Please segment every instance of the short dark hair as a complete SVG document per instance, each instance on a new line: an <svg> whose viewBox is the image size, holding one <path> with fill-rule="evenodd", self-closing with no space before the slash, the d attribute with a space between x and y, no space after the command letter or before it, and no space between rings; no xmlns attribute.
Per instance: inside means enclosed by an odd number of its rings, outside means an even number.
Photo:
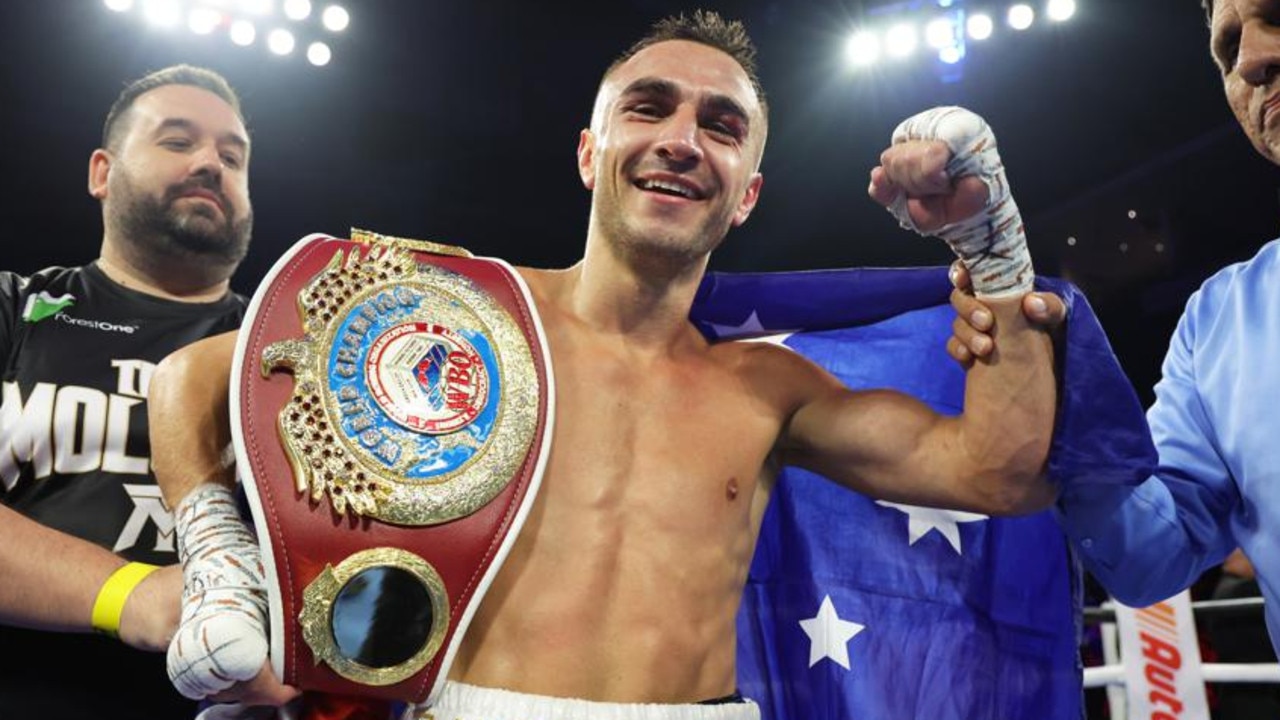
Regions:
<svg viewBox="0 0 1280 720"><path fill-rule="evenodd" d="M124 119L138 97L151 90L168 85L187 85L206 90L218 96L229 104L243 123L244 119L238 95L223 76L210 69L180 63L150 73L129 83L120 93L109 110L104 123L102 137L102 148L110 149L118 142Z"/></svg>
<svg viewBox="0 0 1280 720"><path fill-rule="evenodd" d="M698 9L689 16L683 14L668 16L654 23L649 34L637 41L612 62L603 75L606 79L617 68L645 48L658 43L675 40L686 40L703 44L719 50L730 56L742 67L752 86L763 113L767 116L767 105L764 91L757 74L756 63L757 50L741 21L735 20L726 20L716 12Z"/></svg>

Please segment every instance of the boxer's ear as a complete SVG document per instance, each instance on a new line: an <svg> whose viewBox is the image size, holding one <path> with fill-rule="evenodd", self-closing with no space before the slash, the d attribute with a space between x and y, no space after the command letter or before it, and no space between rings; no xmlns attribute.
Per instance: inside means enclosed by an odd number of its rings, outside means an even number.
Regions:
<svg viewBox="0 0 1280 720"><path fill-rule="evenodd" d="M595 165L594 160L596 140L594 133L589 129L583 129L580 134L580 139L577 151L578 168L581 180L585 188L589 190L594 190L595 180Z"/></svg>
<svg viewBox="0 0 1280 720"><path fill-rule="evenodd" d="M734 227L742 225L748 218L758 202L763 183L763 175L758 172L753 174L733 216L732 222Z"/></svg>

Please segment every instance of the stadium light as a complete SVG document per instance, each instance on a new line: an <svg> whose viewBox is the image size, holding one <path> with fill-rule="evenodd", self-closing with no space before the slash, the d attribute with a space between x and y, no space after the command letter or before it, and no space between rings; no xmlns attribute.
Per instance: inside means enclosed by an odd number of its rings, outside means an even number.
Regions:
<svg viewBox="0 0 1280 720"><path fill-rule="evenodd" d="M988 39L992 36L994 29L994 22L990 15L979 13L968 16L967 22L967 32L970 38L977 41L982 41Z"/></svg>
<svg viewBox="0 0 1280 720"><path fill-rule="evenodd" d="M278 28L271 31L267 37L267 45L270 51L278 55L289 55L293 50L296 43L295 37L287 30Z"/></svg>
<svg viewBox="0 0 1280 720"><path fill-rule="evenodd" d="M330 42L319 42L330 33L345 29L350 23L350 16L344 6L329 4L322 13L317 13L315 0L103 0L103 5L112 12L134 15L152 26L168 29L183 28L195 34L205 36L224 33L233 45L247 47L257 43L260 26L274 26L275 30L265 35L267 49L278 55L290 55L297 49L306 47L308 60L315 66L323 66L332 61L334 53Z"/></svg>
<svg viewBox="0 0 1280 720"><path fill-rule="evenodd" d="M935 50L942 50L955 44L956 35L954 23L949 18L938 18L931 21L926 25L925 32L926 43Z"/></svg>
<svg viewBox="0 0 1280 720"><path fill-rule="evenodd" d="M323 66L328 64L331 58L331 50L324 42L314 42L309 45L306 55L309 62L316 66Z"/></svg>
<svg viewBox="0 0 1280 720"><path fill-rule="evenodd" d="M915 26L909 23L900 23L890 28L887 32L885 38L886 53L892 57L903 58L910 56L915 50L918 44L918 34Z"/></svg>
<svg viewBox="0 0 1280 720"><path fill-rule="evenodd" d="M229 30L229 36L232 42L241 46L249 46L256 40L256 29L253 23L247 20L237 20L231 23Z"/></svg>
<svg viewBox="0 0 1280 720"><path fill-rule="evenodd" d="M962 78L969 42L985 42L1002 33L1030 31L1034 25L1048 27L1049 22L1037 23L1039 13L1053 23L1065 22L1075 15L1080 4L1078 0L868 0L867 21L846 40L844 50L848 64L857 67L867 67L886 59L902 60L918 53L922 44L931 51L923 55L934 59L933 68L943 82L954 82Z"/></svg>
<svg viewBox="0 0 1280 720"><path fill-rule="evenodd" d="M851 64L861 67L873 64L880 57L880 42L878 37L870 31L860 31L853 34L846 43L846 55Z"/></svg>
<svg viewBox="0 0 1280 720"><path fill-rule="evenodd" d="M1049 0L1046 9L1046 13L1050 20L1057 22L1061 22L1069 19L1075 14L1077 7L1075 0Z"/></svg>
<svg viewBox="0 0 1280 720"><path fill-rule="evenodd" d="M1009 8L1007 16L1007 21L1010 27L1018 31L1028 30L1033 24L1035 16L1034 9L1029 5L1020 3L1014 5Z"/></svg>
<svg viewBox="0 0 1280 720"><path fill-rule="evenodd" d="M223 18L221 12L208 7L195 7L190 10L188 17L188 28L196 34L205 35L212 33L222 22Z"/></svg>
<svg viewBox="0 0 1280 720"><path fill-rule="evenodd" d="M346 29L350 20L350 16L346 9L338 5L332 5L327 7L322 14L322 22L325 28L334 32L340 32Z"/></svg>
<svg viewBox="0 0 1280 720"><path fill-rule="evenodd" d="M144 16L150 24L160 27L170 27L175 26L181 21L181 8L176 0L145 0L142 8Z"/></svg>
<svg viewBox="0 0 1280 720"><path fill-rule="evenodd" d="M310 0L284 0L283 9L285 16L291 20L298 21L304 20L311 14L312 8Z"/></svg>

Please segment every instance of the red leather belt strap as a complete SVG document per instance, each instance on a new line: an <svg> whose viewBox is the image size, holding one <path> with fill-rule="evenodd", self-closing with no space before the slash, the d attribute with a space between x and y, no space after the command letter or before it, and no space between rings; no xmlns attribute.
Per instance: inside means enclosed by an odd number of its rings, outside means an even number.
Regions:
<svg viewBox="0 0 1280 720"><path fill-rule="evenodd" d="M240 473L249 497L271 584L272 662L283 681L303 689L421 703L436 694L470 617L519 530L536 490L549 444L553 390L551 371L535 309L517 273L500 261L427 252L413 242L363 242L313 235L296 244L275 266L254 297L240 337L233 379L233 425ZM330 618L332 596L320 604L306 598L337 567L374 549L391 549L419 558L437 574L447 600L447 621L425 666L396 681L353 679L338 663L318 655L302 629L304 614L323 626ZM465 458L440 470L421 458L438 452L439 458ZM503 346L503 328L519 328L518 341ZM519 412L529 412L532 424L510 429ZM463 308L473 295L484 298L480 310ZM473 483L459 493L448 490L456 483ZM511 478L487 478L499 468ZM440 277L453 284L437 292ZM356 389L369 391L353 401Z"/></svg>

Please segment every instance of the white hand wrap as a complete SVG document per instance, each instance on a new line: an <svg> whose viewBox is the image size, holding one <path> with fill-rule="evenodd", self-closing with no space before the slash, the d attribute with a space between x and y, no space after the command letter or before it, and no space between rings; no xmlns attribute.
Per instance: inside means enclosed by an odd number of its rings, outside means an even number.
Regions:
<svg viewBox="0 0 1280 720"><path fill-rule="evenodd" d="M258 543L240 516L231 488L207 482L190 493L179 505L175 513L176 538L184 577L181 622L168 650L167 667L171 681L182 696L201 700L257 675L267 659L267 598Z"/></svg>
<svg viewBox="0 0 1280 720"><path fill-rule="evenodd" d="M952 181L964 176L976 176L988 188L988 199L983 210L964 220L946 225L930 234L946 241L967 268L976 294L985 297L1020 295L1033 289L1034 272L1026 243L1024 225L1010 190L992 130L981 117L961 107L936 107L906 119L894 130L892 144L915 140L939 140L947 143L952 155L944 170ZM912 220L907 210L907 195L901 192L889 209L904 228L923 234Z"/></svg>

